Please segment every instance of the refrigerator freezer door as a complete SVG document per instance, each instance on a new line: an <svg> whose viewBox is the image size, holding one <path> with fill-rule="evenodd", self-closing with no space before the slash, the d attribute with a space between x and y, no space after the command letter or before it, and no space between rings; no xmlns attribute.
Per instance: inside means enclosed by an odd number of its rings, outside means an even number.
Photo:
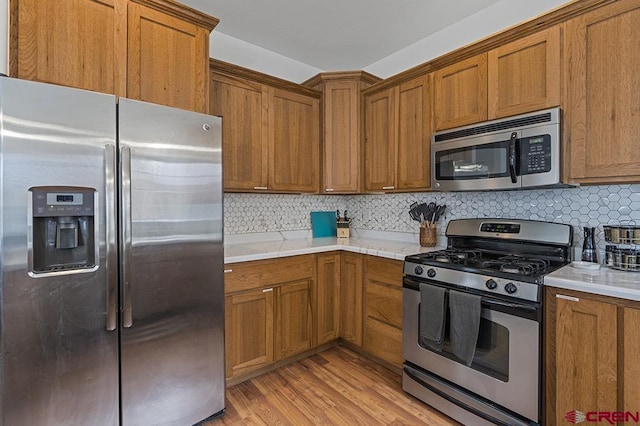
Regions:
<svg viewBox="0 0 640 426"><path fill-rule="evenodd" d="M0 182L2 190L0 204L0 314L0 425L86 425L90 424L117 425L119 421L118 386L118 336L114 321L107 320L107 260L105 193L106 169L115 168L115 156L107 154L106 145L115 146L116 117L113 96L20 80L0 78L1 137L0 142ZM95 225L98 231L84 236L98 235L98 244L95 265L85 269L34 274L29 265L34 249L33 239L34 227L30 205L34 193L32 187L82 187L93 199ZM52 250L68 251L73 246L87 243L81 239L70 245L60 245ZM73 196L58 195L63 203ZM55 237L49 247L56 246ZM118 266L111 263L112 272Z"/></svg>
<svg viewBox="0 0 640 426"><path fill-rule="evenodd" d="M123 425L162 424L191 425L224 409L224 319L221 138L221 120L216 117L125 99L119 99L119 128L121 181L124 187L120 194L123 209L130 204L130 212L121 212L121 260L125 261L121 283L121 351L122 417Z"/></svg>

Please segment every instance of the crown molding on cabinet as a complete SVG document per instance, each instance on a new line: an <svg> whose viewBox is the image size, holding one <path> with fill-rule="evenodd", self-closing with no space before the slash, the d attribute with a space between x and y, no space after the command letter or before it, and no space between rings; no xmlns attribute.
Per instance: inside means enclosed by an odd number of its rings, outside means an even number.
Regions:
<svg viewBox="0 0 640 426"><path fill-rule="evenodd" d="M314 87L324 82L331 80L343 80L341 79L359 80L368 84L374 84L382 81L382 78L376 76L365 71L359 70L352 71L344 71L326 72L320 73L308 79L301 83L303 86Z"/></svg>
<svg viewBox="0 0 640 426"><path fill-rule="evenodd" d="M264 84L273 87L281 89L293 91L308 96L319 99L321 98L322 92L308 87L256 71L216 59L210 58L209 62L211 71L229 76L245 78L251 81Z"/></svg>
<svg viewBox="0 0 640 426"><path fill-rule="evenodd" d="M219 22L219 19L203 13L197 10L171 0L129 0L131 1L179 18L182 20L189 22L212 31L216 27Z"/></svg>

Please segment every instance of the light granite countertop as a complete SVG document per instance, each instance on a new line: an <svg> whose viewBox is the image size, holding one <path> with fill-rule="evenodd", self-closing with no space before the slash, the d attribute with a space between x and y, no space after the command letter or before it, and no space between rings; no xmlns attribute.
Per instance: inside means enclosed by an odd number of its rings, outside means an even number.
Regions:
<svg viewBox="0 0 640 426"><path fill-rule="evenodd" d="M395 232L359 230L352 230L350 238L346 239L333 237L311 238L311 231L289 231L246 234L225 236L224 253L225 264L281 257L341 250L377 256L404 261L405 256L422 252L440 250L446 247L446 240L445 236L439 236L438 246L427 248L419 246L418 234Z"/></svg>
<svg viewBox="0 0 640 426"><path fill-rule="evenodd" d="M640 272L629 272L612 269L603 266L599 269L595 270L580 269L571 265L568 265L546 276L544 281L545 285L559 288L580 291L588 293L640 301Z"/></svg>
<svg viewBox="0 0 640 426"><path fill-rule="evenodd" d="M428 248L420 247L418 234L395 232L360 230L351 230L351 238L339 239L334 237L312 238L311 231L287 231L233 235L225 236L224 250L225 254L225 264L340 250L371 255L398 260L403 260L408 255L424 252L446 249L446 237L439 234L437 246ZM581 269L568 265L546 276L545 285L559 288L575 290L589 293L640 301L640 273L628 272L611 269L603 266L597 270Z"/></svg>

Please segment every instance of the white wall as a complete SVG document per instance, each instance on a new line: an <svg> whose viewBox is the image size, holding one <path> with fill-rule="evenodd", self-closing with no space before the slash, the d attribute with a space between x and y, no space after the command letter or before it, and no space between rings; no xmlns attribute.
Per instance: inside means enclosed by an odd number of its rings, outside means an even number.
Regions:
<svg viewBox="0 0 640 426"><path fill-rule="evenodd" d="M560 6L572 2L565 0L503 0L426 38L421 40L366 67L365 71L381 77L386 78L452 51L463 46L467 45L527 20L545 13Z"/></svg>
<svg viewBox="0 0 640 426"><path fill-rule="evenodd" d="M4 74L8 73L8 19L9 0L0 0L0 73Z"/></svg>
<svg viewBox="0 0 640 426"><path fill-rule="evenodd" d="M218 32L214 29L210 37L210 57L218 59L237 65L291 81L299 83L323 71L319 69L271 51Z"/></svg>

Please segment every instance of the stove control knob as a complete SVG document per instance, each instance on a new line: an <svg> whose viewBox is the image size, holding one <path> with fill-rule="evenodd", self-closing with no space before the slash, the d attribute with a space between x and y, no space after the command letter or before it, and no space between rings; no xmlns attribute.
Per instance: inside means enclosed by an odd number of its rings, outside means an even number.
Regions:
<svg viewBox="0 0 640 426"><path fill-rule="evenodd" d="M430 278L434 278L436 275L436 270L432 268L430 268L427 272L427 276Z"/></svg>
<svg viewBox="0 0 640 426"><path fill-rule="evenodd" d="M495 280L491 279L488 279L485 284L488 289L492 290L496 289L497 285L497 283Z"/></svg>
<svg viewBox="0 0 640 426"><path fill-rule="evenodd" d="M508 294L512 294L516 293L517 290L517 286L514 284L510 282L505 285L505 290Z"/></svg>
<svg viewBox="0 0 640 426"><path fill-rule="evenodd" d="M423 271L423 268L420 266L416 266L414 270L415 274L418 275L422 275Z"/></svg>

